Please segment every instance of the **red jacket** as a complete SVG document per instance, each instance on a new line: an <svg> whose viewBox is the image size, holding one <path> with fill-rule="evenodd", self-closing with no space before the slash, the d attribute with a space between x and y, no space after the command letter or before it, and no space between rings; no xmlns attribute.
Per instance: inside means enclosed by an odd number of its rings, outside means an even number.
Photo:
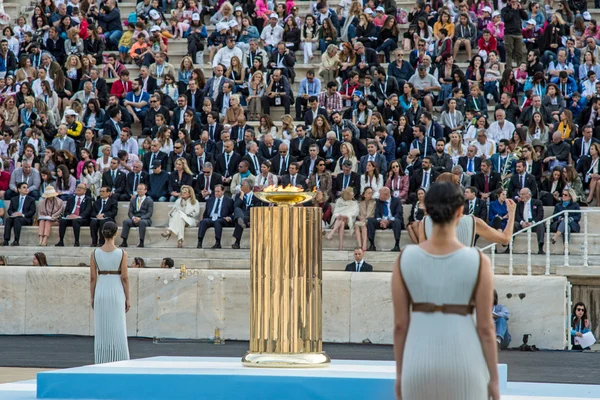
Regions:
<svg viewBox="0 0 600 400"><path fill-rule="evenodd" d="M495 37L491 35L490 39L486 45L484 38L483 37L483 36L478 40L478 46L479 50L484 50L488 53L493 50L497 52L497 42Z"/></svg>
<svg viewBox="0 0 600 400"><path fill-rule="evenodd" d="M125 94L128 92L132 91L132 81L127 81L124 86L122 80L117 80L115 81L114 81L111 88L110 95L114 95L121 99L121 98L125 98Z"/></svg>
<svg viewBox="0 0 600 400"><path fill-rule="evenodd" d="M9 186L10 179L11 175L6 171L0 171L0 191L4 191L8 190Z"/></svg>

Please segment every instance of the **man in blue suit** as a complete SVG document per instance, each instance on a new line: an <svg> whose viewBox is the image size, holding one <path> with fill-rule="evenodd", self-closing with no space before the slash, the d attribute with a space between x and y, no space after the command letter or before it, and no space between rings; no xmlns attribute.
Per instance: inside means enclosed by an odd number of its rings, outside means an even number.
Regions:
<svg viewBox="0 0 600 400"><path fill-rule="evenodd" d="M393 229L395 242L395 245L391 251L396 252L400 251L399 241L400 243L401 232L404 227L403 208L401 203L398 198L392 197L389 188L384 187L379 190L379 198L376 203L375 218L369 218L367 222L368 233L368 237L370 244L368 251L377 251L374 243L375 235L375 230L380 230Z"/></svg>
<svg viewBox="0 0 600 400"><path fill-rule="evenodd" d="M203 239L208 228L213 227L215 230L215 243L212 247L212 249L221 249L221 244L222 228L228 226L233 226L234 204L232 198L224 196L224 186L220 184L215 186L214 192L214 196L207 201L202 221L200 222L198 234L198 241L197 248L202 248Z"/></svg>

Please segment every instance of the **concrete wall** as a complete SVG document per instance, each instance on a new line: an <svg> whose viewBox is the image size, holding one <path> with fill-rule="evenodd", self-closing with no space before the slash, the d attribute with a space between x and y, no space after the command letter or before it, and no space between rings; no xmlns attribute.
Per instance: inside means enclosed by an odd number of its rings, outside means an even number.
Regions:
<svg viewBox="0 0 600 400"><path fill-rule="evenodd" d="M181 281L177 270L147 270L130 270L130 286L131 308L127 316L128 335L132 336L180 338L211 338L216 327L222 330L222 337L247 341L249 329L249 270L187 270L193 274ZM90 307L89 278L87 269L64 267L55 268L15 267L0 268L0 334L57 334L94 335L93 312ZM350 273L324 272L323 281L324 315L323 339L327 342L361 342L366 339L377 344L392 344L392 306L390 290L391 273ZM496 286L502 303L508 306L512 314L509 326L513 339L513 346L519 346L523 333L533 334L530 343L542 348L562 349L564 345L565 303L566 277L546 277L496 276Z"/></svg>

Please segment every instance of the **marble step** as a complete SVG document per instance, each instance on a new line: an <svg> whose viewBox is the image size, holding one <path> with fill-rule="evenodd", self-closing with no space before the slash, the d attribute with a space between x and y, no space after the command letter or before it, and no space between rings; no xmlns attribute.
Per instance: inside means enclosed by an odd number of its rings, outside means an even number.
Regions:
<svg viewBox="0 0 600 400"><path fill-rule="evenodd" d="M145 246L151 248L172 249L176 251L176 241L174 237L168 242L160 235L165 229L152 227L146 230ZM395 244L393 232L389 231L378 231L375 238L375 245L379 251L390 251ZM35 246L38 242L38 227L24 227L20 239L20 243L25 246ZM571 254L583 254L583 248L584 234L572 234L569 249ZM187 228L183 245L186 249L195 249L197 241L198 228ZM600 234L588 234L588 250L590 255L600 254ZM228 252L235 240L232 235L234 228L224 228L221 243L223 252ZM520 235L515 238L513 252L519 254L527 254L527 235ZM344 237L343 249L347 251L353 250L357 244L354 235L346 231ZM88 227L82 227L80 241L81 246L88 246L91 242ZM210 249L214 243L214 230L210 228L204 239L203 246ZM128 243L132 247L137 245L139 237L137 228L131 228ZM325 250L334 250L338 248L338 239L330 240L324 239L322 245ZM558 242L550 247L551 253L556 255L563 254L563 244ZM241 248L249 249L249 230L245 228L241 243ZM52 227L50 245L58 241L58 227ZM64 244L70 247L73 243L72 230L68 229ZM403 247L411 242L407 233L403 231L400 244ZM532 236L532 251L537 253L537 247L535 241L535 236ZM488 243L480 239L477 244L481 247L485 247ZM117 245L122 241L117 238ZM3 249L0 249L1 256Z"/></svg>

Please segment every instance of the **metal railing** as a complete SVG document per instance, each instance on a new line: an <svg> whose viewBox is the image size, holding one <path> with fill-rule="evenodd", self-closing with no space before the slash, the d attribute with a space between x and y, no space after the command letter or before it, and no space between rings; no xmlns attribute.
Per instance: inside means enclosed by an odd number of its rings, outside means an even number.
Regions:
<svg viewBox="0 0 600 400"><path fill-rule="evenodd" d="M527 228L514 233L511 237L509 244L509 260L508 271L509 275L513 275L514 264L513 253L513 246L515 237L520 236L527 235L527 275L532 276L532 251L531 247L532 233L532 229L540 225L545 224L545 242L546 246L545 253L546 258L545 275L550 275L551 245L551 233L550 229L552 221L556 216L564 215L567 222L569 218L569 214L578 213L583 215L583 243L582 247L583 253L583 267L589 267L588 240L588 214L593 213L600 214L600 209L595 209L567 210L561 211L533 224ZM569 224L565 222L564 245L564 266L569 267ZM480 249L484 252L487 250L491 250L491 262L493 271L495 272L496 254L497 243L493 243Z"/></svg>

